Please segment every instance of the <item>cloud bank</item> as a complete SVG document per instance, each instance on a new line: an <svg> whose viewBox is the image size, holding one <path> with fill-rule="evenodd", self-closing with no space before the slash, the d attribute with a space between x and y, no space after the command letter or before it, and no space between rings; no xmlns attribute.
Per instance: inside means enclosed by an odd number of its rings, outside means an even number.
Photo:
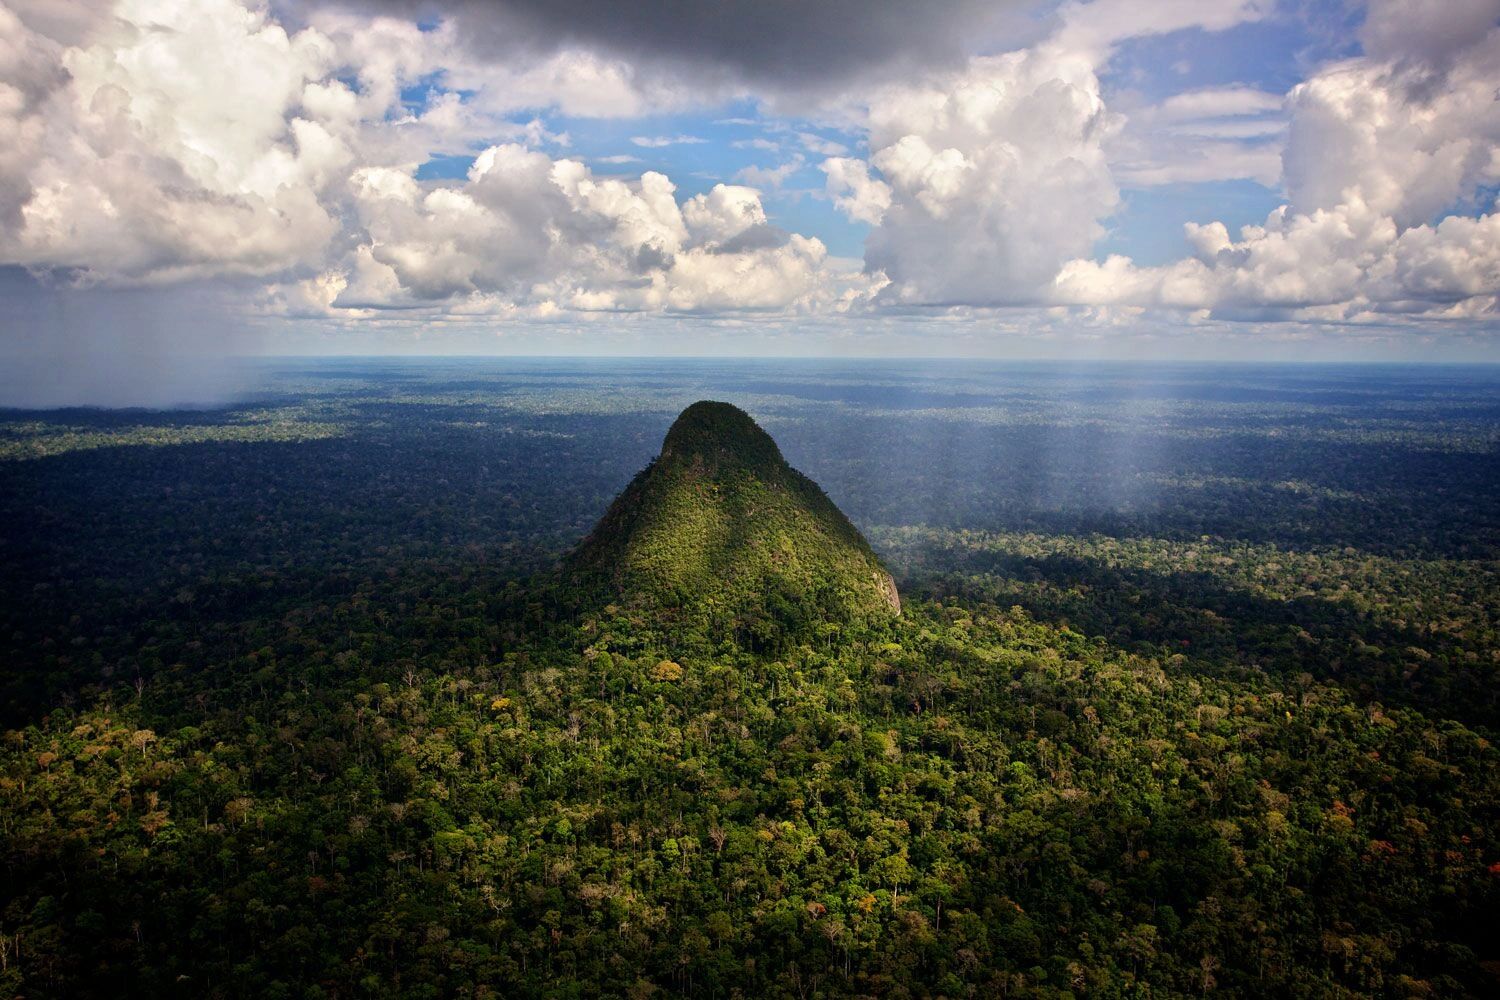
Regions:
<svg viewBox="0 0 1500 1000"><path fill-rule="evenodd" d="M561 316L678 315L768 321L981 317L1028 309L1040 328L1066 317L1105 330L1123 318L1191 328L1211 323L1368 324L1430 332L1434 324L1490 322L1500 293L1500 100L1500 0L1453 0L1438 18L1411 0L1372 0L1353 56L1318 63L1287 91L1247 82L1206 82L1147 97L1116 72L1121 55L1160 38L1202 38L1284 17L1269 0L1099 0L1042 6L859 4L665 4L643 11L583 0L354 5L223 0L0 0L0 265L39 275L51 290L204 287L255 323L554 322ZM1122 214L1123 192L1231 182L1259 184L1284 202L1251 226L1205 217L1186 225L1181 258L1148 263L1098 251ZM863 260L836 257L799 201L825 204L863 237ZM711 171L658 166L732 150L775 158ZM748 105L754 135L716 138L710 113ZM576 154L596 133L617 135L614 150Z"/></svg>
<svg viewBox="0 0 1500 1000"><path fill-rule="evenodd" d="M649 171L630 181L594 178L586 165L539 151L558 136L505 121L519 80L543 73L598 75L592 61L507 68L498 84L471 66L462 72L481 89L473 102L447 94L414 111L401 103L401 90L456 62L454 32L388 20L357 26L339 14L290 34L266 12L226 0L123 0L76 45L64 46L0 7L3 160L0 164L0 262L56 272L79 284L163 284L209 277L283 278L266 300L294 310L383 309L462 299L467 309L693 310L840 307L820 240L770 227L757 191L724 183L679 204L669 178ZM434 151L455 150L497 133L518 139L483 148L462 183L431 185L416 180L417 169ZM696 141L680 136L636 141L647 147Z"/></svg>
<svg viewBox="0 0 1500 1000"><path fill-rule="evenodd" d="M1244 226L1235 239L1220 221L1187 226L1194 256L1168 265L1143 269L1124 257L1070 260L1058 274L1054 292L1057 302L1147 306L1214 311L1251 310L1255 315L1330 321L1367 321L1390 315L1456 318L1494 315L1500 276L1500 218L1493 211L1494 185L1500 182L1500 30L1494 27L1500 3L1455 4L1465 31L1399 33L1392 25L1414 23L1409 4L1397 0L1372 6L1366 28L1366 55L1327 66L1286 95L1289 133L1281 164L1288 201L1259 225Z"/></svg>

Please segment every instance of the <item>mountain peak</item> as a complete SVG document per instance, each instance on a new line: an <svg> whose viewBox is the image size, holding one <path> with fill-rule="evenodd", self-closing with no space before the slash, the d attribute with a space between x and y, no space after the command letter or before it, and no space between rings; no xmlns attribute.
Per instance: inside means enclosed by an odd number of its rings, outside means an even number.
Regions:
<svg viewBox="0 0 1500 1000"><path fill-rule="evenodd" d="M666 435L659 460L699 460L716 464L727 460L747 466L755 465L784 464L785 460L773 439L743 410L729 403L703 400L692 404L679 415Z"/></svg>
<svg viewBox="0 0 1500 1000"><path fill-rule="evenodd" d="M772 438L744 411L726 402L702 401L686 408L668 431L660 455L630 483L566 563L575 580L601 585L629 607L650 611L653 619L692 626L706 635L730 635L756 648L780 645L819 623L872 624L899 615L900 603L893 580L858 531L815 483L789 466Z"/></svg>

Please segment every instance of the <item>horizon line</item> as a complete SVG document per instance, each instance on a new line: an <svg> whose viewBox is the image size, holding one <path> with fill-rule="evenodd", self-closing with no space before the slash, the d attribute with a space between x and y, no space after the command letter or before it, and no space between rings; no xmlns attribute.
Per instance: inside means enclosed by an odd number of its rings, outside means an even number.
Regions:
<svg viewBox="0 0 1500 1000"><path fill-rule="evenodd" d="M798 355L638 354L499 354L331 353L327 354L278 354L232 355L226 359L232 361L382 360L405 361L490 361L513 360L546 361L623 361L788 362L835 362L868 363L896 362L915 363L953 362L1001 364L1083 364L1163 365L1300 366L1440 367L1500 367L1500 360L1388 359L1270 359L1256 360L1241 358L1088 358L1042 357L1010 358L981 355Z"/></svg>

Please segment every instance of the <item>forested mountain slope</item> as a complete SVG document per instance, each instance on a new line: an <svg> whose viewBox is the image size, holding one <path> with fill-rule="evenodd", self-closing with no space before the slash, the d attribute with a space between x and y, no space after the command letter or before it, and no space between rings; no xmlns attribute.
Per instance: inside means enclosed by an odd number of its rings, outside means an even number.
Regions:
<svg viewBox="0 0 1500 1000"><path fill-rule="evenodd" d="M883 621L900 613L900 600L893 580L857 529L812 481L789 466L770 436L742 410L727 403L700 401L686 408L668 431L659 456L633 479L565 565L573 581L600 584L639 618L661 624L697 627L710 635L731 636L753 650L777 647L817 627Z"/></svg>

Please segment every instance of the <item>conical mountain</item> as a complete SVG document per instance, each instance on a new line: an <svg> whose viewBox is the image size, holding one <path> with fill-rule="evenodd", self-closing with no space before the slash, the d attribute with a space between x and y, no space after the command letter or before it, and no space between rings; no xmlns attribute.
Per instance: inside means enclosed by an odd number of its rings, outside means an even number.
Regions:
<svg viewBox="0 0 1500 1000"><path fill-rule="evenodd" d="M773 645L822 623L873 624L899 615L900 601L893 580L859 532L814 482L789 466L772 438L743 411L728 403L703 401L686 408L669 430L660 455L629 484L566 563L573 580L603 586L613 598L664 621L704 627L711 635L730 633L753 646Z"/></svg>

